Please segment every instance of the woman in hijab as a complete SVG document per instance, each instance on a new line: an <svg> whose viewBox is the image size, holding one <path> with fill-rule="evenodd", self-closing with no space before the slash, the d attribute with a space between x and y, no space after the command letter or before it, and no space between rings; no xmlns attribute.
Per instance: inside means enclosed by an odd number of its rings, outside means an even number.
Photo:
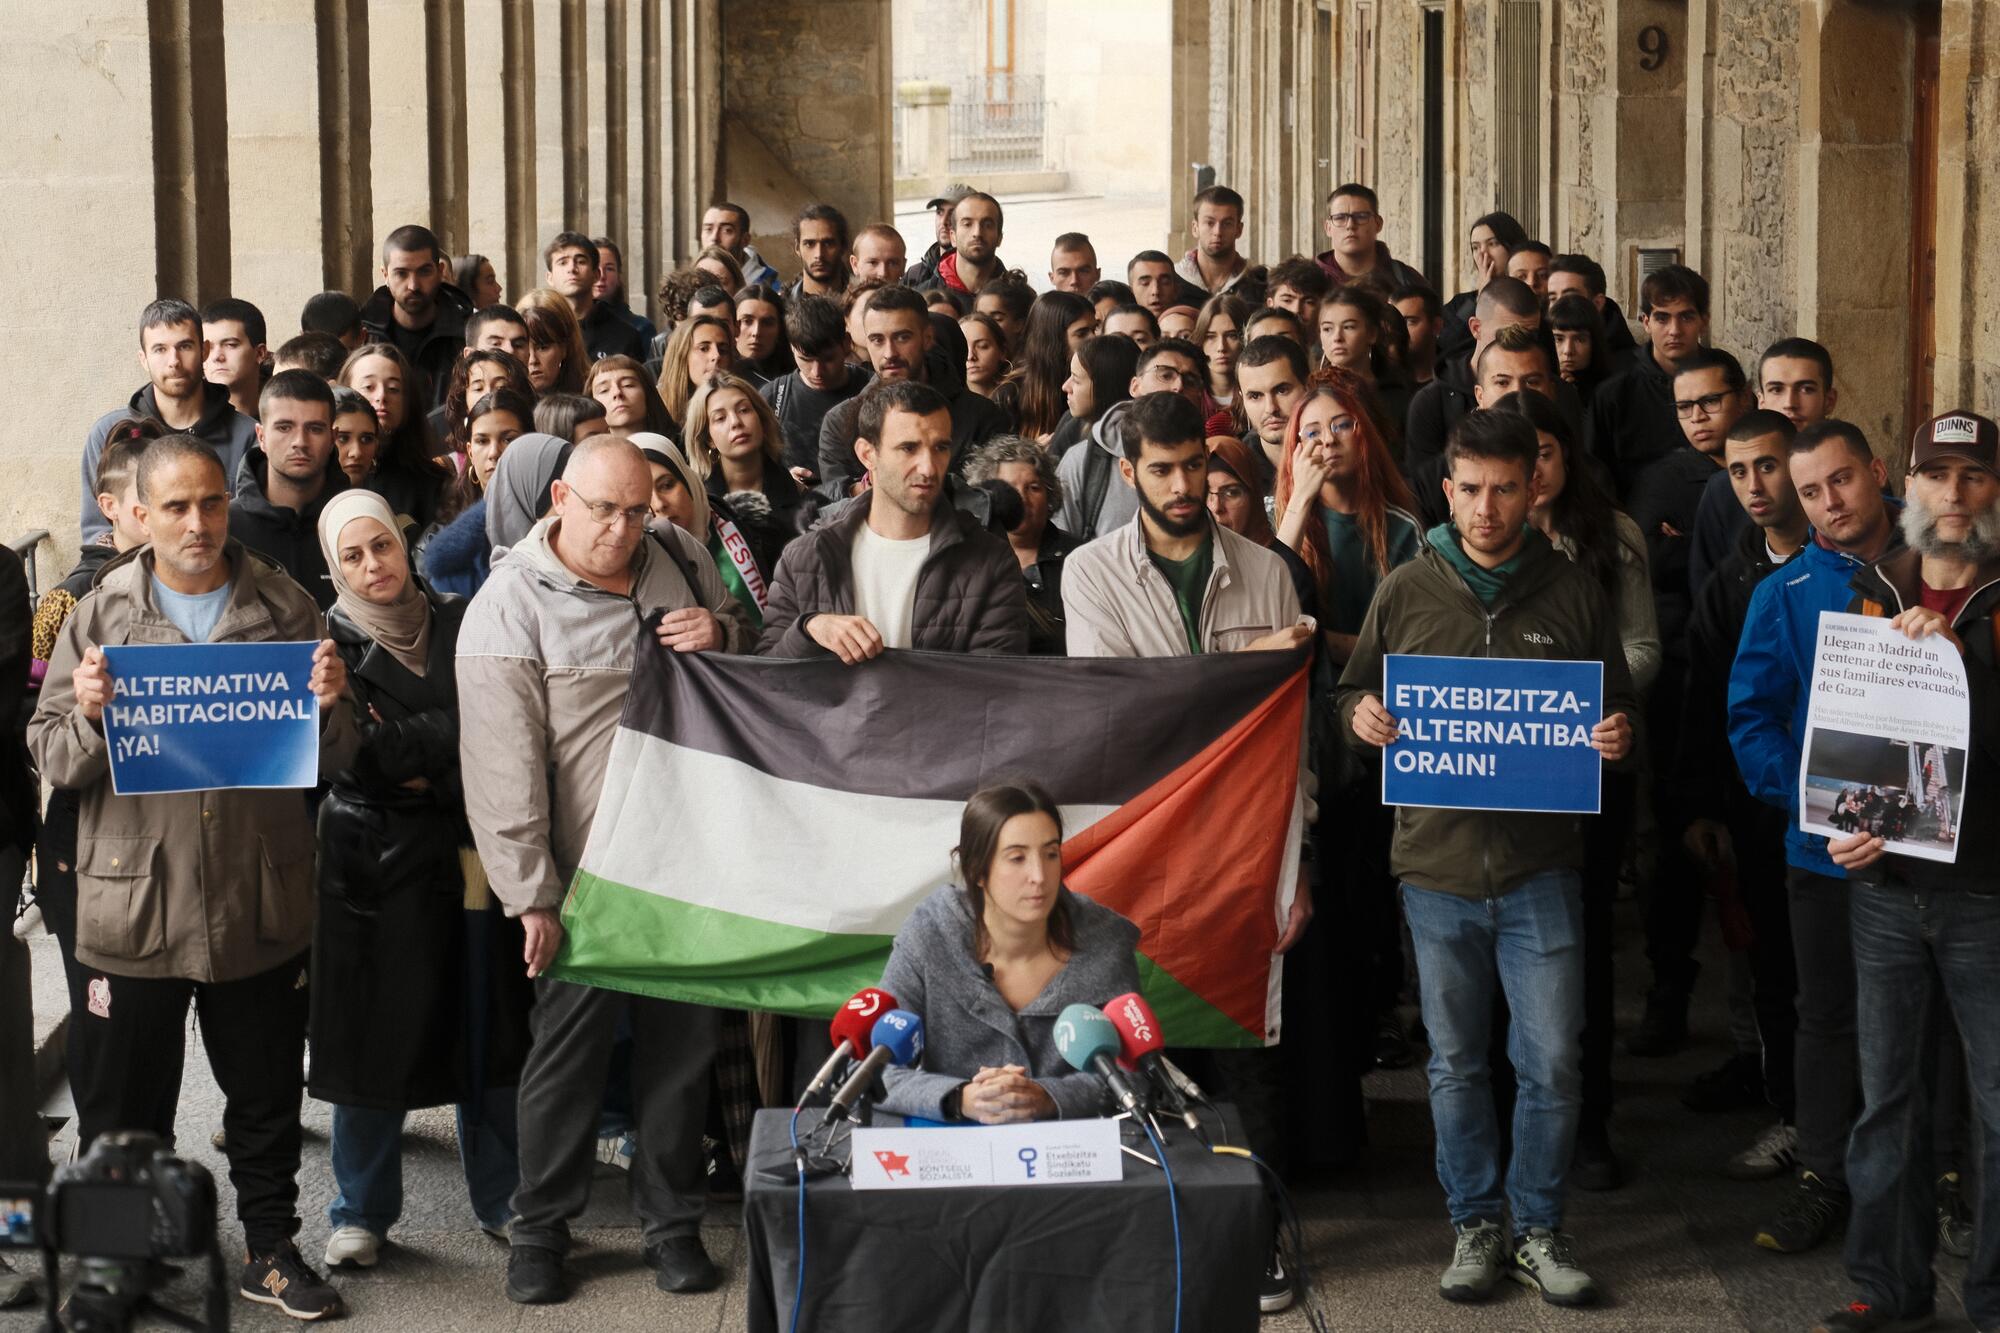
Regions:
<svg viewBox="0 0 2000 1333"><path fill-rule="evenodd" d="M732 505L737 497L710 494L680 448L658 433L643 432L628 436L646 458L654 480L651 508L655 522L671 522L705 543L724 583L751 625L759 630L770 581L785 537L747 524Z"/></svg>
<svg viewBox="0 0 2000 1333"><path fill-rule="evenodd" d="M549 506L551 481L559 474L572 446L565 439L532 431L513 439L496 463L483 493L447 526L427 535L419 546L419 564L425 579L434 590L470 598L488 578L494 549L517 543Z"/></svg>
<svg viewBox="0 0 2000 1333"><path fill-rule="evenodd" d="M329 1210L328 1266L371 1266L401 1210L400 1134L406 1110L455 1104L459 1145L473 1211L483 1229L504 1236L517 1177L513 1088L526 1047L530 984L519 966L521 927L501 914L477 861L462 804L454 648L466 603L431 592L413 576L396 516L380 495L358 489L340 493L323 509L317 530L337 599L327 623L348 670L364 738L353 764L333 778L318 813L319 902L312 955L310 1094L334 1105L331 1158L338 1192Z"/></svg>

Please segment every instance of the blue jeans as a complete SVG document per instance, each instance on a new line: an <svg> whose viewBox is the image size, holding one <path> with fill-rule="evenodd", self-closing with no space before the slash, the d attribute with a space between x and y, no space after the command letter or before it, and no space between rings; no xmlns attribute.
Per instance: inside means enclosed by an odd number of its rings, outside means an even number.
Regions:
<svg viewBox="0 0 2000 1333"><path fill-rule="evenodd" d="M1846 1245L1847 1269L1867 1302L1906 1318L1934 1308L1935 1178L1932 1101L1936 1093L1936 1045L1929 1037L1939 1016L1932 1007L1941 992L1962 1038L1974 1120L1963 1148L1977 1229L1962 1288L1967 1312L1978 1328L2000 1323L2000 969L2000 897L1952 892L1928 893L1855 884L1851 897L1852 939L1857 978L1858 1045L1864 1106L1850 1138L1847 1165L1853 1208Z"/></svg>
<svg viewBox="0 0 2000 1333"><path fill-rule="evenodd" d="M330 1156L337 1192L327 1212L331 1227L359 1226L382 1238L399 1218L403 1207L401 1144L405 1111L334 1105ZM515 1088L489 1088L481 1105L478 1124L469 1120L466 1106L456 1107L456 1128L462 1166L474 1214L482 1227L498 1231L512 1219L511 1197L518 1184Z"/></svg>
<svg viewBox="0 0 2000 1333"><path fill-rule="evenodd" d="M1454 1226L1503 1221L1499 1134L1488 1059L1496 991L1503 994L1512 1016L1506 1052L1518 1079L1504 1201L1516 1232L1562 1225L1566 1170L1572 1154L1580 1108L1579 1044L1583 1018L1583 964L1581 880L1574 870L1540 872L1498 898L1474 899L1402 884L1405 914L1414 944L1424 1022L1430 1039L1429 1094L1437 1141L1437 1169Z"/></svg>

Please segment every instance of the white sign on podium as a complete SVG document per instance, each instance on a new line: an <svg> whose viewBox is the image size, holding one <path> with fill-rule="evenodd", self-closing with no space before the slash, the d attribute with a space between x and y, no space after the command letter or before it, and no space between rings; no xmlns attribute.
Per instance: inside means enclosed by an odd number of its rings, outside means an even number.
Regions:
<svg viewBox="0 0 2000 1333"><path fill-rule="evenodd" d="M1119 1180L1123 1175L1117 1122L1108 1118L993 1126L956 1126L936 1128L856 1128L852 1136L851 1188L861 1190L1007 1185L1040 1185Z"/></svg>

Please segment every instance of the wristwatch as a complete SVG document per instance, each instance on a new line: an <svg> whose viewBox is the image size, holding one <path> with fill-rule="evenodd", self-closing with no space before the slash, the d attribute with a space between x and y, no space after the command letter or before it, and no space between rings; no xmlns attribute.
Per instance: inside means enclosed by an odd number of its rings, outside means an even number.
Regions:
<svg viewBox="0 0 2000 1333"><path fill-rule="evenodd" d="M942 1098L943 1118L948 1121L956 1121L963 1118L961 1109L962 1093L967 1084L961 1083L950 1090Z"/></svg>

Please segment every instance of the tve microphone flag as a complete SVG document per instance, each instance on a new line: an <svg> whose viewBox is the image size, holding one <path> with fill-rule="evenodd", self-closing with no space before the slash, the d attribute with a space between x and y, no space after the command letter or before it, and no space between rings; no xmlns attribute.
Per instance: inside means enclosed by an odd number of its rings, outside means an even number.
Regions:
<svg viewBox="0 0 2000 1333"><path fill-rule="evenodd" d="M1178 1044L1217 1046L1257 1045L1278 1037L1279 969L1271 952L1296 882L1304 818L1299 776L1305 705L1305 653L1249 652L1143 660L984 657L892 651L852 669L830 657L796 661L669 651L643 632L592 831L562 914L567 936L553 973L575 982L717 1006L822 1017L881 976L893 936L920 900L953 876L949 860L966 798L1005 777L1031 777L1049 789L1064 811L1066 885L1130 918L1142 929L1138 963L1146 996Z"/></svg>

